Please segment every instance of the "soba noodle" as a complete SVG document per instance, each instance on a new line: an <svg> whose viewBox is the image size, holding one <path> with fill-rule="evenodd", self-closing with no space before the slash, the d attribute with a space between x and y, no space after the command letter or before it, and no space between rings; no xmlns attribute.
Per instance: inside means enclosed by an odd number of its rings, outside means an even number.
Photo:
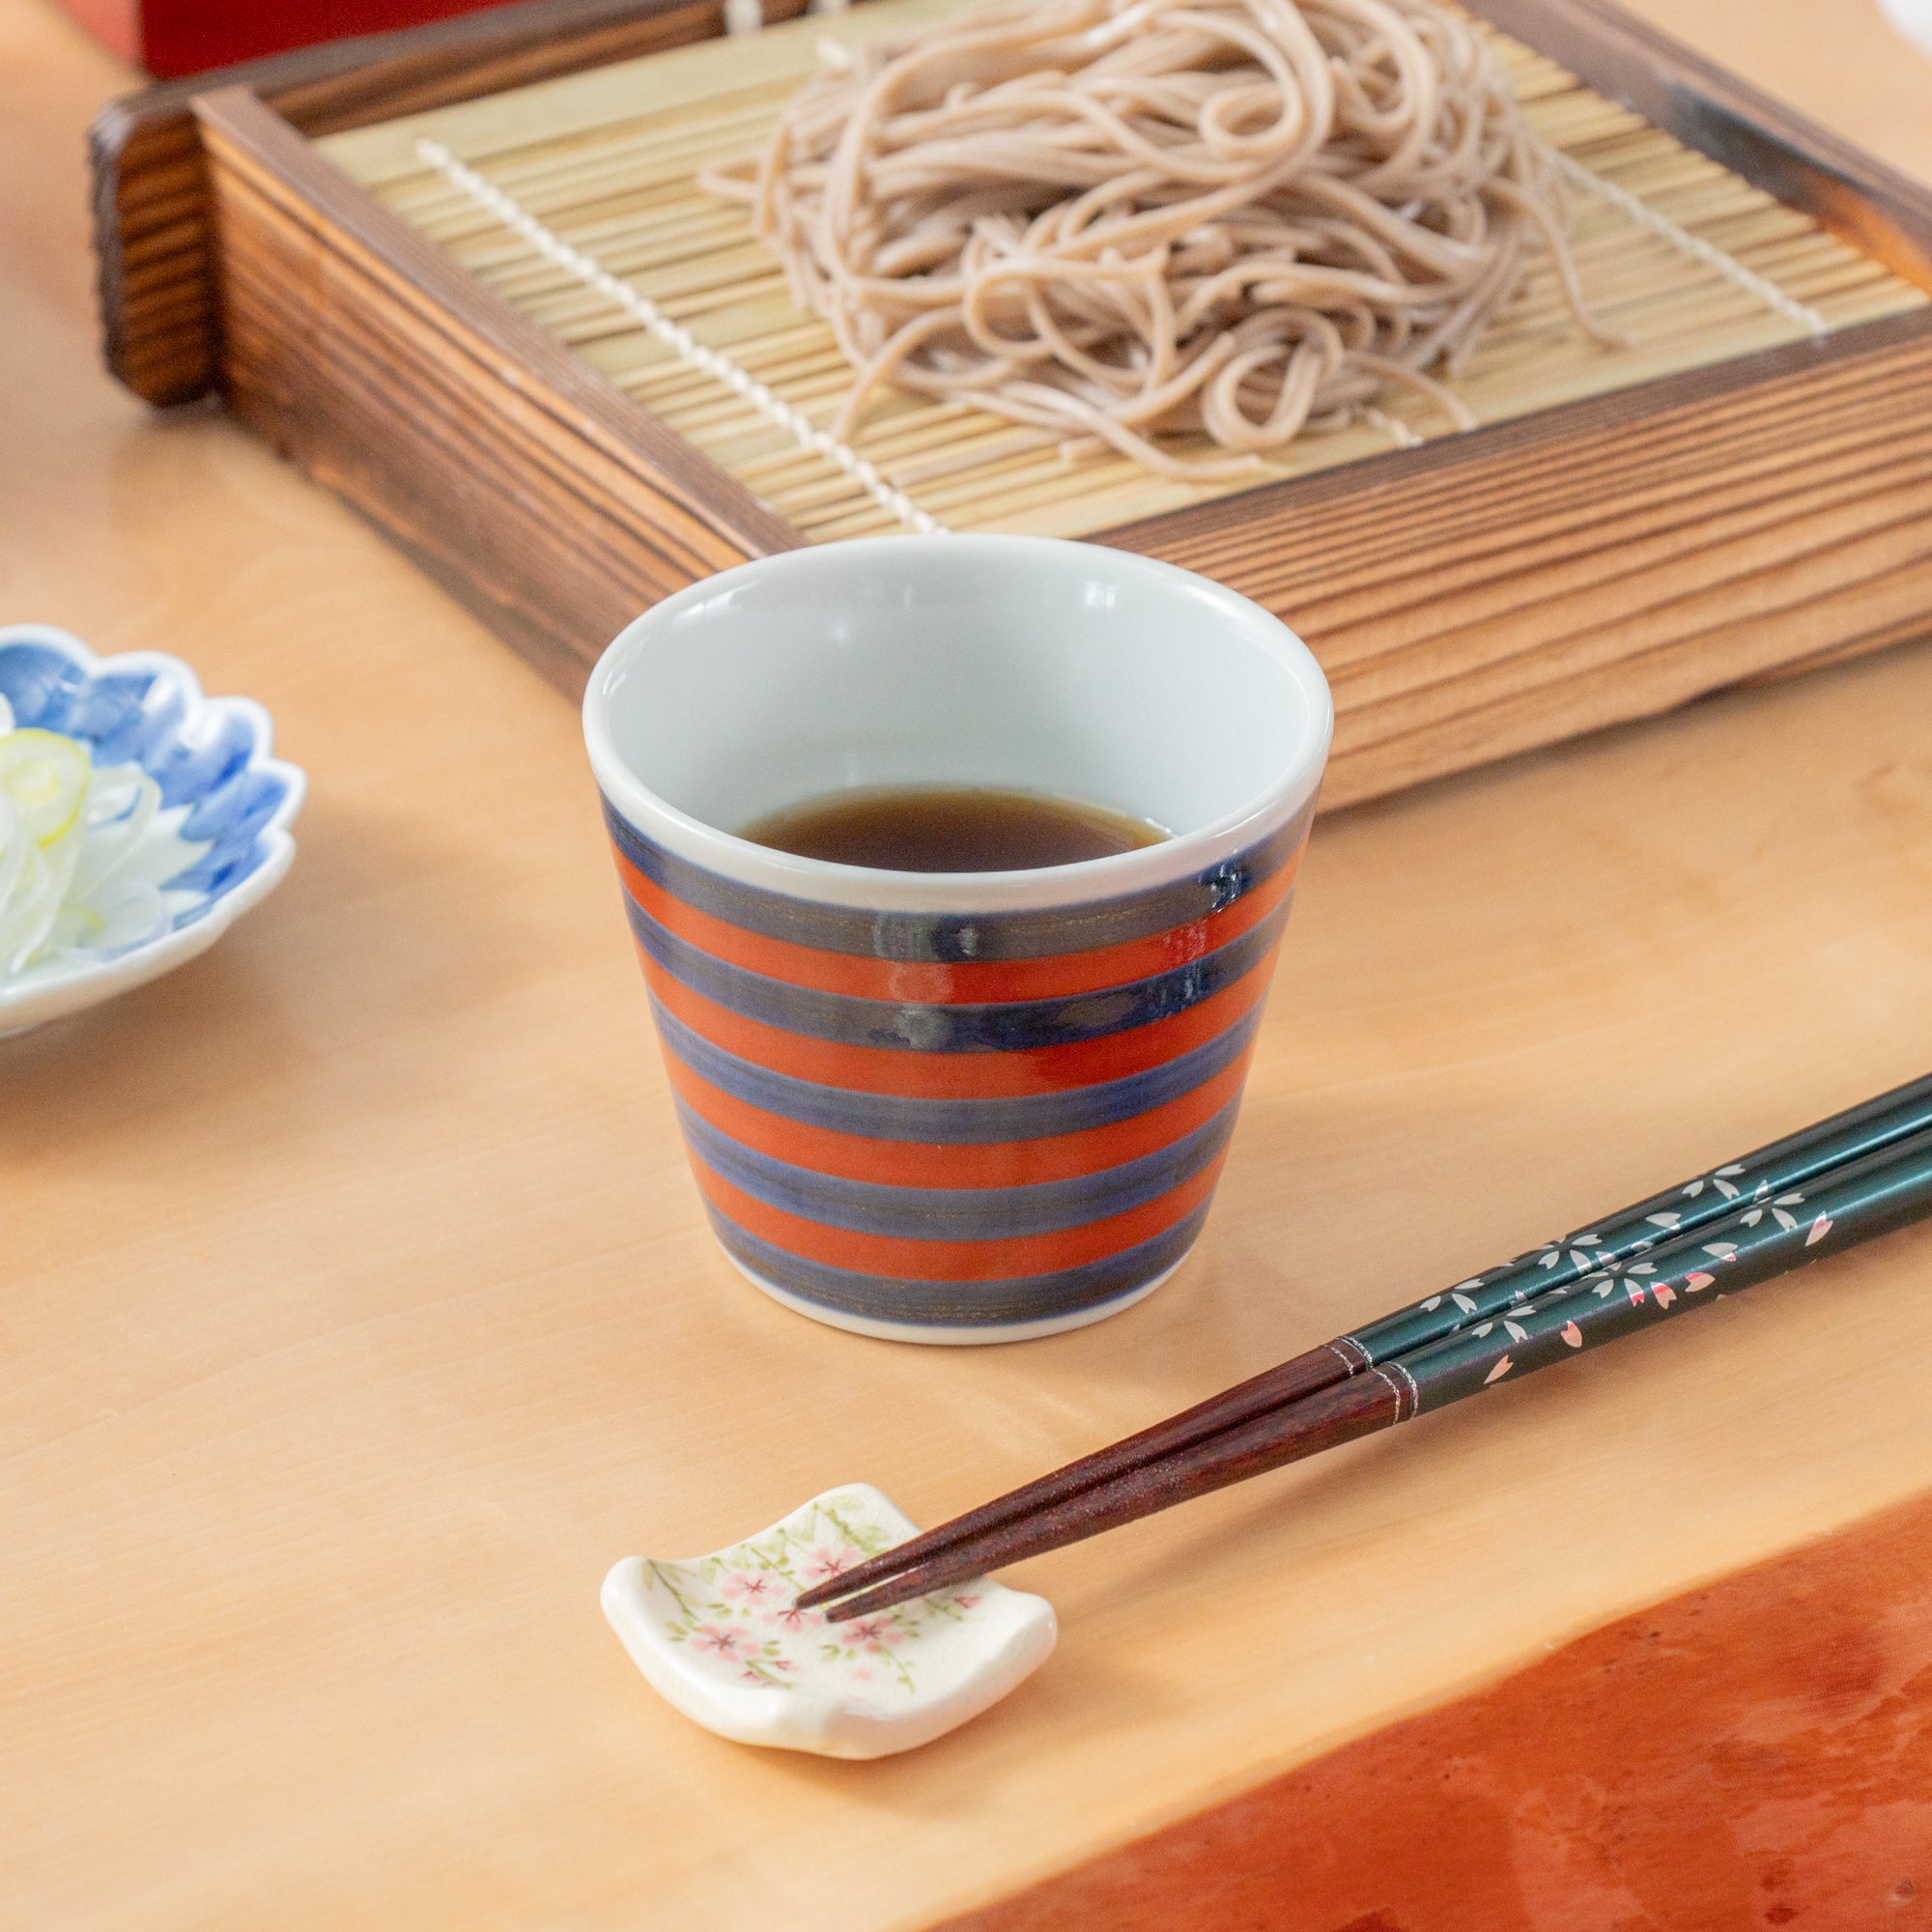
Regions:
<svg viewBox="0 0 1932 1932"><path fill-rule="evenodd" d="M999 0L908 39L849 53L791 99L749 178L714 171L708 185L753 204L758 233L783 258L796 301L827 318L857 375L835 433L845 437L883 384L974 405L1094 448L1096 439L1170 475L1208 479L1242 473L1302 433L1345 427L1392 384L1418 392L1459 426L1472 425L1466 407L1428 372L1457 372L1541 246L1552 251L1574 312L1590 328L1565 243L1567 205L1553 160L1525 126L1506 74L1468 22L1424 0Z"/></svg>

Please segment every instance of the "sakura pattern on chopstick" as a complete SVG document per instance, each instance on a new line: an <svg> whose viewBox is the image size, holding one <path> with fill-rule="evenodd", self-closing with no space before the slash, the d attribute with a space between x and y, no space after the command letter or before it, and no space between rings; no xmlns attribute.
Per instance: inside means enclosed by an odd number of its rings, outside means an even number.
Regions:
<svg viewBox="0 0 1932 1932"><path fill-rule="evenodd" d="M1833 1171L1814 1186L1753 1199L1719 1221L1668 1240L1627 1260L1613 1261L1378 1367L1406 1396L1400 1420L1435 1408L1750 1286L1919 1217L1932 1206L1932 1130Z"/></svg>

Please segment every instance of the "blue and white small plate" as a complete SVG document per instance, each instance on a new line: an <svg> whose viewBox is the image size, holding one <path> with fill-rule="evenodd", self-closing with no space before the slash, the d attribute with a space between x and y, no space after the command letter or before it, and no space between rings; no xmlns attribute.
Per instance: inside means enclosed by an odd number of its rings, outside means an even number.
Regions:
<svg viewBox="0 0 1932 1932"><path fill-rule="evenodd" d="M0 980L0 1036L76 1011L151 980L203 952L280 881L295 855L289 829L305 796L304 774L271 755L272 726L267 711L251 699L205 697L188 667L165 653L136 652L99 660L71 634L42 625L0 626L0 696L15 728L39 727L85 742L97 768L135 764L158 786L159 806L139 835L138 862L159 892L165 924L131 943L107 920L94 941L78 940Z"/></svg>

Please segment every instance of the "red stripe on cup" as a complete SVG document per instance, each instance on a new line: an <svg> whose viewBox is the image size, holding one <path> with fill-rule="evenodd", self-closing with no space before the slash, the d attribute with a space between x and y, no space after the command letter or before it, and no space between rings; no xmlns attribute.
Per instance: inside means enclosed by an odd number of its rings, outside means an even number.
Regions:
<svg viewBox="0 0 1932 1932"><path fill-rule="evenodd" d="M666 892L613 847L621 881L632 899L672 935L719 959L760 975L815 990L897 1003L939 1005L992 1004L1068 996L1134 982L1203 957L1248 931L1277 906L1295 881L1304 845L1255 889L1213 915L1140 940L1088 951L1015 961L947 963L879 959L806 947L755 933L708 914Z"/></svg>
<svg viewBox="0 0 1932 1932"><path fill-rule="evenodd" d="M1226 1155L1224 1151L1196 1175L1168 1193L1124 1212L1047 1235L961 1241L931 1240L867 1234L829 1226L776 1208L734 1186L711 1170L686 1144L700 1190L726 1218L773 1246L810 1261L862 1273L924 1281L999 1280L1052 1272L1105 1259L1151 1238L1183 1218L1211 1194Z"/></svg>
<svg viewBox="0 0 1932 1932"><path fill-rule="evenodd" d="M1157 1151L1211 1120L1239 1093L1252 1046L1238 1060L1187 1094L1139 1115L1099 1127L1014 1142L942 1145L872 1138L804 1123L756 1107L717 1089L668 1050L664 1058L673 1087L691 1107L720 1132L753 1151L805 1169L865 1182L932 1188L978 1188L1021 1185L1078 1178Z"/></svg>
<svg viewBox="0 0 1932 1932"><path fill-rule="evenodd" d="M780 1029L731 1011L682 983L638 948L644 979L664 1008L703 1038L743 1059L792 1077L847 1090L919 1097L972 1098L1023 1096L1098 1083L1148 1070L1213 1038L1265 996L1274 961L1274 949L1240 978L1194 1006L1167 1018L1079 1042L1005 1052L936 1052L851 1045Z"/></svg>

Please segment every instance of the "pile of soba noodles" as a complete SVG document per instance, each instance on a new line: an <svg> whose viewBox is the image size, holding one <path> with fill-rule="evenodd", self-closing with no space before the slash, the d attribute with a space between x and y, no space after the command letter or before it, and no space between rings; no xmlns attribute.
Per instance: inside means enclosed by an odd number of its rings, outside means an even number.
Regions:
<svg viewBox="0 0 1932 1932"><path fill-rule="evenodd" d="M1058 431L1074 450L1105 442L1166 473L1206 480L1243 472L1300 434L1345 427L1391 385L1420 392L1460 427L1472 418L1429 371L1455 372L1542 246L1554 253L1573 310L1585 317L1565 243L1567 207L1552 156L1526 128L1506 73L1467 22L1427 0L999 0L906 39L852 51L792 98L751 174L713 171L707 185L752 203L758 233L784 260L796 301L827 318L857 376L835 433L844 437L884 384Z"/></svg>

